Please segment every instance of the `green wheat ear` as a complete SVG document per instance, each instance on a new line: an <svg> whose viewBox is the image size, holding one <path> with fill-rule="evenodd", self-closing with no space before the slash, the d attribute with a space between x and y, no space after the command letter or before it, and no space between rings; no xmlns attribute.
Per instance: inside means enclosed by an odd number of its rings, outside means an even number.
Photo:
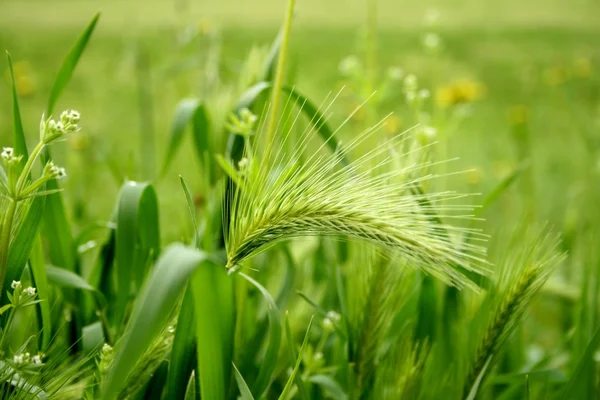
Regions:
<svg viewBox="0 0 600 400"><path fill-rule="evenodd" d="M295 143L293 153L286 152L289 130L266 154L259 154L254 150L247 151L239 172L239 184L230 199L231 215L226 244L229 268L238 266L250 257L280 241L295 237L320 235L329 236L342 236L379 245L404 258L408 263L457 286L469 285L469 281L455 269L456 265L484 274L483 248L477 245L453 242L453 238L467 233L465 228L443 224L430 218L433 213L446 218L470 218L472 207L452 204L454 200L466 197L452 192L428 194L412 193L411 188L435 177L430 173L432 162L416 162L414 155L423 154L423 149L415 148L408 134L399 135L386 141L352 162L344 163L345 155L357 149L359 145L364 149L367 139L373 141L380 124L360 135L336 154L328 154L323 151L325 144L315 151L306 151L313 132L304 133ZM473 235L485 240L479 232L468 231ZM246 147L255 149L260 146L256 145ZM412 150L406 151L407 145L412 146Z"/></svg>

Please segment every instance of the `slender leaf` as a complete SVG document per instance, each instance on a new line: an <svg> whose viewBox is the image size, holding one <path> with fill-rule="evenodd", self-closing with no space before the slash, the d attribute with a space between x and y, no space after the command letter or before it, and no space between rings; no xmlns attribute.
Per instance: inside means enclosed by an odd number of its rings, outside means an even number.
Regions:
<svg viewBox="0 0 600 400"><path fill-rule="evenodd" d="M248 386L235 364L233 364L234 373L236 381L240 390L240 399L243 400L254 400L254 398Z"/></svg>
<svg viewBox="0 0 600 400"><path fill-rule="evenodd" d="M580 358L576 368L563 390L561 394L561 398L567 400L581 398L586 398L589 393L590 395L589 388L593 388L595 375L594 373L594 356L600 344L600 328L598 328L584 352Z"/></svg>
<svg viewBox="0 0 600 400"><path fill-rule="evenodd" d="M313 321L313 317L311 317L303 342L301 347L293 370L279 398L282 400L286 399L293 385L301 364L305 348L306 348L309 339Z"/></svg>
<svg viewBox="0 0 600 400"><path fill-rule="evenodd" d="M196 211L192 196L190 191L182 176L180 174L180 183L185 195L189 213L190 213L190 220L192 224L193 230L192 247L197 247L199 243L198 238L198 226L196 216Z"/></svg>
<svg viewBox="0 0 600 400"><path fill-rule="evenodd" d="M171 352L170 365L167 381L167 390L168 398L173 400L184 399L189 380L195 365L196 357L196 338L193 332L195 326L194 311L195 304L191 286L187 288L179 315Z"/></svg>
<svg viewBox="0 0 600 400"><path fill-rule="evenodd" d="M267 290L255 280L241 272L240 275L258 289L263 296L267 304L267 311L270 329L268 346L264 357L260 365L258 376L253 386L253 392L256 398L261 398L264 393L270 385L273 373L277 366L278 357L282 334L280 312L275 302Z"/></svg>
<svg viewBox="0 0 600 400"><path fill-rule="evenodd" d="M198 107L200 106L200 100L193 98L181 100L175 109L175 113L171 125L169 143L163 166L163 174L167 171L175 155L181 144L185 131Z"/></svg>
<svg viewBox="0 0 600 400"><path fill-rule="evenodd" d="M93 32L100 15L98 12L93 18L64 59L53 85L48 103L46 116L52 115L56 103L62 92L71 79L73 72L77 65L79 60L85 49Z"/></svg>
<svg viewBox="0 0 600 400"><path fill-rule="evenodd" d="M98 308L103 308L108 304L103 294L90 285L85 279L71 271L49 265L47 265L46 269L48 281L59 286L86 291L91 293L96 301Z"/></svg>
<svg viewBox="0 0 600 400"><path fill-rule="evenodd" d="M336 400L347 400L348 396L344 392L340 385L331 377L326 375L322 375L313 375L307 380L312 383L320 386L328 396Z"/></svg>
<svg viewBox="0 0 600 400"><path fill-rule="evenodd" d="M40 302L37 306L42 324L42 331L40 347L42 351L47 351L52 335L52 329L48 282L46 271L42 244L40 236L36 234L36 239L31 252L29 262L33 277L34 285L36 288Z"/></svg>
<svg viewBox="0 0 600 400"><path fill-rule="evenodd" d="M12 60L9 53L6 51L8 65L11 78L13 107L13 137L15 154L23 157L19 164L19 171L22 171L29 156L20 112L20 108L18 99L18 95Z"/></svg>

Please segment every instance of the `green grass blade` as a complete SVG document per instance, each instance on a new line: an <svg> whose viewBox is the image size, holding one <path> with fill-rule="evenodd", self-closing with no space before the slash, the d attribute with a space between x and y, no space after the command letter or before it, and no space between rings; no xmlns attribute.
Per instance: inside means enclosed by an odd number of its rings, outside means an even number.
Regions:
<svg viewBox="0 0 600 400"><path fill-rule="evenodd" d="M194 113L192 119L192 137L194 141L197 154L205 174L208 178L207 181L212 184L215 180L213 161L211 155L213 154L209 138L210 138L210 120L207 108L203 104L199 104Z"/></svg>
<svg viewBox="0 0 600 400"><path fill-rule="evenodd" d="M131 318L123 336L115 349L115 357L110 371L103 388L102 399L107 400L112 400L125 384L127 377L143 354L156 336L163 328L177 301L191 276L206 259L205 254L197 250L186 247L180 244L175 244L168 247L161 256L138 296L134 305Z"/></svg>
<svg viewBox="0 0 600 400"><path fill-rule="evenodd" d="M43 218L43 237L47 242L50 259L54 265L73 271L75 267L75 251L73 243L71 227L68 220L62 195L62 193L55 193L45 197L45 208ZM56 180L47 181L46 190L58 190L59 186Z"/></svg>
<svg viewBox="0 0 600 400"><path fill-rule="evenodd" d="M415 329L415 341L419 342L424 341L434 341L436 337L436 330L438 321L437 292L435 286L435 281L433 277L429 276L423 276L421 287L419 294L417 322L417 325Z"/></svg>
<svg viewBox="0 0 600 400"><path fill-rule="evenodd" d="M44 206L45 202L43 197L39 197L33 200L18 228L9 249L8 256L7 272L2 293L3 300L6 292L10 290L10 286L13 280L19 280L29 258L37 237L38 230L44 214Z"/></svg>
<svg viewBox="0 0 600 400"><path fill-rule="evenodd" d="M283 35L283 30L280 30L270 48L265 64L263 68L263 72L260 80L262 81L273 82L274 74L277 63L279 53L281 46Z"/></svg>
<svg viewBox="0 0 600 400"><path fill-rule="evenodd" d="M521 163L514 171L503 179L484 199L480 208L476 210L476 215L478 216L482 215L485 210L492 204L508 189L513 185L524 171L529 167L529 163Z"/></svg>
<svg viewBox="0 0 600 400"><path fill-rule="evenodd" d="M234 363L233 365L234 375L240 391L240 399L243 400L254 400L254 398L248 386L243 377Z"/></svg>
<svg viewBox="0 0 600 400"><path fill-rule="evenodd" d="M195 304L192 289L188 285L179 315L171 353L170 364L167 381L167 390L168 398L173 400L184 399L191 374L194 369L196 358L196 339L193 331L195 326L194 311Z"/></svg>
<svg viewBox="0 0 600 400"><path fill-rule="evenodd" d="M48 348L52 335L52 326L47 273L45 266L43 250L41 239L39 235L36 235L36 239L31 252L29 261L32 273L34 284L38 293L38 298L40 301L37 305L38 310L42 324L42 331L40 347L41 351L45 352Z"/></svg>
<svg viewBox="0 0 600 400"><path fill-rule="evenodd" d="M87 325L82 328L82 352L85 354L89 354L100 349L106 340L104 335L104 331L102 325L100 321L97 321L88 325Z"/></svg>
<svg viewBox="0 0 600 400"><path fill-rule="evenodd" d="M28 158L28 151L20 113L20 109L12 60L9 53L6 51L8 65L11 79L13 107L13 136L15 153L23 157L19 164L19 172L23 169Z"/></svg>
<svg viewBox="0 0 600 400"><path fill-rule="evenodd" d="M120 323L125 313L129 299L132 283L138 288L145 278L149 262L158 255L160 244L160 235L157 198L153 186L149 183L126 182L122 187L119 196L116 219L117 223L116 236L116 254L117 294L114 317L116 322Z"/></svg>
<svg viewBox="0 0 600 400"><path fill-rule="evenodd" d="M335 400L347 400L348 396L344 392L340 385L331 377L326 375L322 375L313 375L307 380L312 383L320 386L329 397Z"/></svg>
<svg viewBox="0 0 600 400"><path fill-rule="evenodd" d="M169 143L162 170L162 174L166 173L170 165L180 146L184 136L185 131L198 107L200 106L200 100L193 98L181 100L177 106L171 123Z"/></svg>
<svg viewBox="0 0 600 400"><path fill-rule="evenodd" d="M197 247L199 243L198 236L198 227L196 215L196 210L194 202L190 191L182 176L180 174L180 183L185 195L189 213L190 213L190 219L193 229L192 247Z"/></svg>
<svg viewBox="0 0 600 400"><path fill-rule="evenodd" d="M294 345L294 341L291 329L289 317L289 313L286 311L285 318L285 326L286 340L290 362L293 365L296 361L298 356L295 349ZM298 394L300 399L304 400L308 400L309 398L306 387L301 375L296 374L295 378L295 382L298 389Z"/></svg>
<svg viewBox="0 0 600 400"><path fill-rule="evenodd" d="M93 18L64 59L53 85L47 107L46 114L48 117L53 113L56 103L64 89L70 80L80 58L87 45L99 18L100 14L98 13Z"/></svg>
<svg viewBox="0 0 600 400"><path fill-rule="evenodd" d="M488 369L491 363L492 359L492 357L490 357L486 362L480 373L474 383L466 398L466 400L475 400L481 384L485 375L486 375Z"/></svg>
<svg viewBox="0 0 600 400"><path fill-rule="evenodd" d="M595 366L594 356L600 344L600 328L598 328L584 352L580 358L576 368L563 390L560 397L565 400L584 398L593 393L594 386L594 382L597 370Z"/></svg>
<svg viewBox="0 0 600 400"><path fill-rule="evenodd" d="M46 269L48 281L56 285L68 288L90 292L93 296L99 309L103 308L108 304L103 294L90 285L84 278L71 271L49 265L47 265Z"/></svg>
<svg viewBox="0 0 600 400"><path fill-rule="evenodd" d="M269 341L265 355L261 363L258 376L253 386L253 392L256 398L261 398L270 385L273 374L277 366L278 357L282 334L281 323L281 318L279 310L275 302L267 290L255 280L241 272L240 275L258 289L261 293L267 304L267 312L269 323Z"/></svg>
<svg viewBox="0 0 600 400"><path fill-rule="evenodd" d="M294 383L297 374L301 365L304 352L309 340L313 321L313 317L311 317L303 342L301 347L293 370L279 398L279 399L283 400L287 399L287 397Z"/></svg>
<svg viewBox="0 0 600 400"><path fill-rule="evenodd" d="M210 263L204 263L192 280L192 284L195 301L195 307L198 365L201 393L202 399L226 400L228 393L232 370L235 319L234 306L234 293L233 280L224 267Z"/></svg>

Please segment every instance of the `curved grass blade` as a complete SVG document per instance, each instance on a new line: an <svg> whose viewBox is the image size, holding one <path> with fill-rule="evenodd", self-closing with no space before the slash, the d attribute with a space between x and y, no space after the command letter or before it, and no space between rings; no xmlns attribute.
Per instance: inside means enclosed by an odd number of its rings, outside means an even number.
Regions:
<svg viewBox="0 0 600 400"><path fill-rule="evenodd" d="M93 18L64 59L53 85L48 103L46 115L49 116L51 115L58 99L71 78L74 70L80 58L86 47L93 32L100 15L98 12Z"/></svg>
<svg viewBox="0 0 600 400"><path fill-rule="evenodd" d="M289 393L295 380L301 364L305 348L306 348L309 339L313 321L313 317L311 317L304 339L296 360L295 366L279 398L281 400L286 400ZM292 340L289 345L293 347Z"/></svg>
<svg viewBox="0 0 600 400"><path fill-rule="evenodd" d="M344 392L340 385L331 377L326 375L322 375L313 375L307 380L312 383L320 386L328 396L335 400L347 400L348 396Z"/></svg>
<svg viewBox="0 0 600 400"><path fill-rule="evenodd" d="M480 208L476 210L476 216L482 215L484 211L500 197L502 193L503 193L513 185L524 171L530 166L530 162L523 162L510 174L503 179L484 199Z"/></svg>
<svg viewBox="0 0 600 400"><path fill-rule="evenodd" d="M20 112L20 108L18 100L18 96L15 79L12 60L10 55L7 50L6 55L10 74L12 90L13 110L13 131L14 149L16 154L23 157L19 163L19 172L22 170L29 156L24 133Z"/></svg>
<svg viewBox="0 0 600 400"><path fill-rule="evenodd" d="M168 247L161 256L138 296L133 308L132 315L124 334L115 350L115 357L110 371L103 388L102 399L107 400L113 400L124 384L129 374L155 337L163 328L179 297L190 277L201 265L207 258L203 252L186 247L180 244L175 244Z"/></svg>
<svg viewBox="0 0 600 400"><path fill-rule="evenodd" d="M253 392L256 398L261 398L270 385L273 373L277 365L277 363L282 334L280 312L275 302L267 290L255 280L241 272L240 275L259 290L263 296L267 304L267 311L270 329L268 346L260 367L258 376L253 386Z"/></svg>
<svg viewBox="0 0 600 400"><path fill-rule="evenodd" d="M90 285L85 279L73 272L64 269L49 265L47 265L46 269L48 281L60 286L90 292L94 298L99 309L106 308L107 302L103 294Z"/></svg>
<svg viewBox="0 0 600 400"><path fill-rule="evenodd" d="M194 98L182 99L176 107L173 119L171 125L171 133L167 151L163 165L162 174L166 173L175 155L181 144L185 131L193 116L200 104L199 100Z"/></svg>
<svg viewBox="0 0 600 400"><path fill-rule="evenodd" d="M167 380L167 393L169 399L184 399L191 374L194 369L196 357L196 338L193 332L195 326L194 311L194 299L192 289L188 285L183 301L181 309L178 316L176 332L174 337Z"/></svg>
<svg viewBox="0 0 600 400"><path fill-rule="evenodd" d="M281 46L283 35L283 29L278 32L278 33L273 43L272 44L264 66L262 75L261 80L264 81L272 82L274 75L275 70L277 63L279 53Z"/></svg>
<svg viewBox="0 0 600 400"><path fill-rule="evenodd" d="M254 398L248 386L243 377L234 363L233 365L234 375L237 383L240 390L240 399L243 400L254 400Z"/></svg>
<svg viewBox="0 0 600 400"><path fill-rule="evenodd" d="M199 242L198 237L198 227L197 223L195 206L193 200L191 193L189 189L182 176L180 174L180 183L185 195L189 213L190 213L190 220L192 224L193 230L192 247L196 248Z"/></svg>
<svg viewBox="0 0 600 400"><path fill-rule="evenodd" d="M116 251L117 297L115 307L115 320L119 324L125 314L131 290L132 284L139 288L145 277L149 263L155 259L159 252L160 242L158 207L156 195L153 186L149 183L138 183L129 181L124 184L120 192L116 217L117 226L115 234L116 242Z"/></svg>

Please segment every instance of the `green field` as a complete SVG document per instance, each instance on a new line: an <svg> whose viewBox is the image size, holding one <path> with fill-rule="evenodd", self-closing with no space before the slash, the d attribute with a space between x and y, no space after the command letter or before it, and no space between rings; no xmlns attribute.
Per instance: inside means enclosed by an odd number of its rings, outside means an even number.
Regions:
<svg viewBox="0 0 600 400"><path fill-rule="evenodd" d="M50 377L52 369L31 379L57 398L100 398L102 387L123 398L162 398L176 398L172 385L187 383L195 364L200 391L191 382L186 398L245 398L357 399L402 398L468 398L515 398L595 398L599 392L600 256L598 249L600 149L600 4L594 1L444 0L418 3L387 0L297 0L283 80L317 106L337 98L330 108L320 107L342 150L371 126L382 122L378 132L347 153L351 163L376 148L378 157L356 168L369 174L388 173L389 180L353 181L349 170L339 177L349 183L328 196L338 182L310 177L301 190L286 186L313 165L334 174L329 151L319 149L323 127L302 147L302 130L315 126L304 116L291 128L289 109L280 110L273 147L286 156L300 150L300 160L270 164L269 122L261 118L264 133L248 140L256 152L257 170L231 173L225 145L232 130L228 123L240 97L259 78L286 13L285 1L262 0L253 2L6 0L0 2L0 44L12 57L24 131L30 153L39 141L38 125L64 58L96 12L102 16L54 110L55 119L63 108L79 110L82 130L51 146L53 160L68 171L59 194L49 194L30 244L18 235L33 207L27 200L10 221L9 195L1 206L0 252L21 245L26 258L14 264L0 256L0 268L26 269L20 279L38 287L40 304L14 312L16 323L2 315L0 353L7 361L16 353L48 351L48 364L70 379L61 389ZM185 270L197 254L164 251L172 242L192 243L218 263L236 266L266 287L276 301L275 313L251 281L202 266L181 300L187 278L177 287L164 282L163 314L142 308L146 277L177 280L166 271ZM300 217L264 231L278 238L254 242L243 234L267 218L270 203L259 201L261 194L287 205L301 203L305 191L323 207L355 205L342 213L339 227L332 214ZM181 146L165 169L179 101L192 98L204 105L210 126L204 148L186 128ZM146 209L121 221L124 181L150 182L157 198L156 215ZM12 77L5 62L0 65L0 147L14 146ZM232 236L220 241L224 181L253 182L238 197L247 208L233 209ZM485 264L466 275L460 264L469 260L469 227L487 234ZM446 210L448 199L435 204L436 193L450 191L476 195L460 201L483 206L473 222L455 217L472 211ZM352 219L362 212L381 212L377 226L411 233L398 243ZM113 365L89 349L83 327L103 327L95 343L115 345ZM50 268L44 294L35 275L36 266L52 265L81 276L79 284ZM191 314L190 343L164 330L166 320L181 327L185 310ZM16 366L0 360L0 398L23 398L1 371ZM425 146L403 157L396 152L394 135ZM407 76L415 74L423 98L411 103ZM263 106L273 100L265 95L247 106L257 115L270 115ZM329 332L322 310L339 312L342 322ZM65 367L69 347L84 372L80 377ZM287 167L293 176L281 180L281 193L269 186L267 176L284 176ZM152 336L144 337L134 324L146 313ZM194 207L192 221L179 176L186 181ZM430 213L453 226L444 238ZM432 164L403 176L400 171L412 162ZM99 318L94 312L97 293L107 300ZM314 327L306 346L300 346L312 314ZM298 351L303 359L296 377L290 377ZM182 361L179 346L199 351ZM365 103L337 133L336 128L366 99ZM295 343L285 333L287 310ZM439 37L441 45L427 48L424 40ZM400 210L415 221L393 220ZM434 8L440 19L433 24L426 20ZM63 312L73 313L73 322L61 320ZM240 376L248 382L252 395L245 393ZM381 185L400 191L395 199ZM472 368L473 351L483 362ZM271 350L276 334L285 338ZM562 239L543 239L548 231ZM481 348L488 349L490 358L481 358ZM52 331L52 342L39 331ZM480 372L482 385L471 385ZM457 292L449 283L468 288ZM242 375L231 372L232 361ZM479 277L487 267L490 278ZM27 315L37 322L28 327ZM290 140L281 139L289 128Z"/></svg>

